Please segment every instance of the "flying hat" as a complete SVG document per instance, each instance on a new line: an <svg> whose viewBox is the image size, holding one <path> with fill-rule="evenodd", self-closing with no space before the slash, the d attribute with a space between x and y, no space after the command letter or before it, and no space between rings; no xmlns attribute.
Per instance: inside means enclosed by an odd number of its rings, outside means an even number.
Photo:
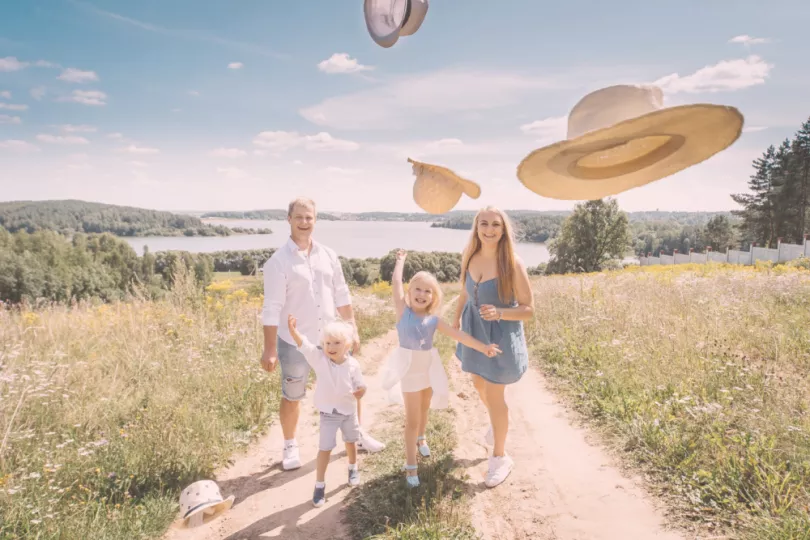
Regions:
<svg viewBox="0 0 810 540"><path fill-rule="evenodd" d="M218 486L215 482L208 480L202 480L194 483L184 489L180 496L180 516L185 524L191 526L197 526L214 519L231 508L235 499L233 495L223 500Z"/></svg>
<svg viewBox="0 0 810 540"><path fill-rule="evenodd" d="M388 48L394 45L400 36L408 36L414 34L420 27L425 18L428 7L428 0L364 0L364 12L367 28L373 40L382 47Z"/></svg>
<svg viewBox="0 0 810 540"><path fill-rule="evenodd" d="M666 177L703 161L732 145L741 134L744 120L742 114L734 107L709 104L694 104L663 108L663 91L657 86L618 85L601 89L587 95L574 106L569 115L567 140L532 151L517 167L517 177L527 188L542 196L562 200L593 200L620 193Z"/></svg>
<svg viewBox="0 0 810 540"><path fill-rule="evenodd" d="M425 211L432 214L442 214L451 210L459 201L463 193L476 200L480 195L481 190L479 185L472 181L462 178L452 171L442 166L419 162L408 158L408 162L413 165L413 173L416 177L413 189L413 199Z"/></svg>

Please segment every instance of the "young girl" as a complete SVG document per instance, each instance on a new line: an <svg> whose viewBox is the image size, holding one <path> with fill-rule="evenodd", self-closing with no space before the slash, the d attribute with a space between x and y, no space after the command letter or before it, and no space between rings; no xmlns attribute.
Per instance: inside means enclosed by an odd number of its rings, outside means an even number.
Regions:
<svg viewBox="0 0 810 540"><path fill-rule="evenodd" d="M347 324L339 321L332 322L325 327L322 340L322 347L318 348L297 331L295 319L291 314L288 319L289 331L303 355L316 374L316 387L314 395L315 406L320 411L319 440L319 451L317 459L316 483L312 501L314 506L319 507L325 503L325 475L331 452L335 448L337 431L341 430L349 463L348 482L350 486L359 485L360 479L356 461L356 443L359 437L359 425L357 416L356 399L360 399L366 390L359 363L348 354L352 344L353 329Z"/></svg>
<svg viewBox="0 0 810 540"><path fill-rule="evenodd" d="M497 345L486 345L465 333L450 326L437 315L441 306L442 294L437 280L432 274L423 271L418 273L410 280L407 298L403 288L403 272L406 255L405 251L401 250L397 254L396 265L393 274L393 295L396 311L399 346L389 358L383 378L383 387L393 399L401 392L406 414L405 434L407 483L411 487L419 486L416 459L417 449L424 458L431 455L425 436L429 408L446 408L449 394L447 377L437 350L432 343L436 330L491 358L501 353Z"/></svg>

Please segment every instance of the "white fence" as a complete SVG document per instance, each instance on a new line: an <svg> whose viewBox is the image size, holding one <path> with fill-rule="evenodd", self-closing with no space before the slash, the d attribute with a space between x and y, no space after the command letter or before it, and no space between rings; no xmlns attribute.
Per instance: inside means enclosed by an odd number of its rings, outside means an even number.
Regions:
<svg viewBox="0 0 810 540"><path fill-rule="evenodd" d="M652 257L650 253L645 257L639 257L640 266L647 265L722 262L744 265L752 265L759 260L776 262L784 262L802 257L810 257L810 239L806 234L803 245L783 243L779 240L777 248L773 249L760 247L752 245L749 251L743 251L728 249L725 254L709 250L704 253L698 253L691 251L687 254L681 254L676 251L671 255L660 254L659 257Z"/></svg>

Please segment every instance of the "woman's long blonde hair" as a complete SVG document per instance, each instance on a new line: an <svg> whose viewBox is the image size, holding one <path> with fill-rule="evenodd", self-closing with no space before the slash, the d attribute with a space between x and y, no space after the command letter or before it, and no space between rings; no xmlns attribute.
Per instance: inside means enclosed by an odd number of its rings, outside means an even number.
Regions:
<svg viewBox="0 0 810 540"><path fill-rule="evenodd" d="M470 240L463 253L461 269L461 285L465 287L470 261L474 255L480 251L482 245L478 235L478 227L481 214L485 212L492 212L498 215L503 225L503 235L499 241L497 253L497 264L498 272L497 281L499 298L504 303L512 303L517 296L515 281L516 263L514 245L514 230L511 222L507 215L497 207L488 206L478 211L474 219Z"/></svg>

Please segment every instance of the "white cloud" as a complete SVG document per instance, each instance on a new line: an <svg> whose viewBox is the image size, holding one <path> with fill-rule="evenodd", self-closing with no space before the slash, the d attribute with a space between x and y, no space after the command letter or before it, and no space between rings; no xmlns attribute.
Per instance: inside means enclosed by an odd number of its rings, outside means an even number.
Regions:
<svg viewBox="0 0 810 540"><path fill-rule="evenodd" d="M178 108L175 108L171 109L172 114L173 113L177 113L182 112L182 109Z"/></svg>
<svg viewBox="0 0 810 540"><path fill-rule="evenodd" d="M111 133L107 134L107 138L118 140L120 140L124 138L123 134L122 133L114 132L115 133Z"/></svg>
<svg viewBox="0 0 810 540"><path fill-rule="evenodd" d="M59 64L54 63L48 61L40 60L34 63L35 67L54 68L60 68Z"/></svg>
<svg viewBox="0 0 810 540"><path fill-rule="evenodd" d="M466 70L442 70L431 73L410 75L395 79L382 86L328 99L299 111L304 118L315 124L340 129L396 129L419 123L426 118L434 120L438 117L465 112L473 112L490 110L519 103L522 98L541 89L558 87L559 83L551 80L508 73Z"/></svg>
<svg viewBox="0 0 810 540"><path fill-rule="evenodd" d="M88 125L79 125L65 124L65 125L56 126L64 132L71 133L92 133L97 131L96 127Z"/></svg>
<svg viewBox="0 0 810 540"><path fill-rule="evenodd" d="M252 153L257 156L263 156L267 155L268 152L265 150L255 149Z"/></svg>
<svg viewBox="0 0 810 540"><path fill-rule="evenodd" d="M0 58L0 72L8 72L17 71L23 69L29 65L29 63L20 61L15 57L8 56L4 58Z"/></svg>
<svg viewBox="0 0 810 540"><path fill-rule="evenodd" d="M10 91L3 91L1 92L0 93L0 98L11 99L12 97L12 95Z"/></svg>
<svg viewBox="0 0 810 540"><path fill-rule="evenodd" d="M132 161L128 162L130 165L141 168L144 168L150 166L146 163L141 161Z"/></svg>
<svg viewBox="0 0 810 540"><path fill-rule="evenodd" d="M244 67L244 64L241 62L233 62L228 64L228 69L238 70Z"/></svg>
<svg viewBox="0 0 810 540"><path fill-rule="evenodd" d="M657 80L654 84L661 87L666 93L673 94L682 92L691 94L741 90L756 85L764 84L773 66L767 63L760 56L752 55L745 59L727 60L700 69L691 75L681 76L677 73L668 75Z"/></svg>
<svg viewBox="0 0 810 540"><path fill-rule="evenodd" d="M41 100L45 95L46 91L45 87L39 86L41 87L35 87L30 90L30 94L33 98L37 100Z"/></svg>
<svg viewBox="0 0 810 540"><path fill-rule="evenodd" d="M295 132L273 131L265 131L258 134L253 141L254 145L265 148L281 152L298 147L302 147L307 150L324 151L352 151L356 150L361 146L357 143L352 141L337 139L333 138L329 133L321 132L314 135L305 136Z"/></svg>
<svg viewBox="0 0 810 540"><path fill-rule="evenodd" d="M293 165L298 165L296 166L303 165L303 162L300 160L294 160L293 163Z"/></svg>
<svg viewBox="0 0 810 540"><path fill-rule="evenodd" d="M729 43L735 43L742 44L746 46L762 44L769 43L771 40L768 38L755 38L745 34L743 35L739 35L734 37L729 40Z"/></svg>
<svg viewBox="0 0 810 540"><path fill-rule="evenodd" d="M200 92L195 90L191 90L187 92L189 93L188 94L192 96L196 97L200 96Z"/></svg>
<svg viewBox="0 0 810 540"><path fill-rule="evenodd" d="M342 74L355 73L374 69L373 67L360 64L357 59L351 58L345 53L335 53L329 58L317 64L318 69L324 73L333 74Z"/></svg>
<svg viewBox="0 0 810 540"><path fill-rule="evenodd" d="M766 126L747 126L743 128L743 133L750 133L759 132L768 129L768 127Z"/></svg>
<svg viewBox="0 0 810 540"><path fill-rule="evenodd" d="M86 83L100 80L94 71L85 71L74 68L66 68L57 78L60 80L75 83Z"/></svg>
<svg viewBox="0 0 810 540"><path fill-rule="evenodd" d="M22 104L9 104L0 102L0 110L4 109L14 111L24 111L28 109L28 105Z"/></svg>
<svg viewBox="0 0 810 540"><path fill-rule="evenodd" d="M0 114L0 124L21 124L21 121L20 117L15 116L11 116L3 114Z"/></svg>
<svg viewBox="0 0 810 540"><path fill-rule="evenodd" d="M215 157L236 158L242 157L247 155L246 151L236 148L217 148L211 152L211 155Z"/></svg>
<svg viewBox="0 0 810 540"><path fill-rule="evenodd" d="M0 141L0 149L4 149L14 151L24 152L39 151L38 147L32 144L22 140L7 140L3 141Z"/></svg>
<svg viewBox="0 0 810 540"><path fill-rule="evenodd" d="M119 148L118 151L133 154L147 155L148 154L156 154L160 152L159 149L148 147L140 147L133 144L126 147Z"/></svg>
<svg viewBox="0 0 810 540"><path fill-rule="evenodd" d="M89 144L89 142L86 138L78 136L57 136L49 134L38 134L36 138L42 142L53 144L72 145L82 145Z"/></svg>
<svg viewBox="0 0 810 540"><path fill-rule="evenodd" d="M250 175L242 169L234 167L221 167L216 169L218 173L224 175L226 178L234 180L243 179L249 178Z"/></svg>
<svg viewBox="0 0 810 540"><path fill-rule="evenodd" d="M68 102L74 102L86 105L97 106L103 106L107 104L106 102L107 96L105 92L94 90L74 90L70 97L63 97L59 98L59 101Z"/></svg>
<svg viewBox="0 0 810 540"><path fill-rule="evenodd" d="M547 144L565 139L567 135L568 117L550 117L519 126L520 130L525 134L539 137L535 140L541 144Z"/></svg>

